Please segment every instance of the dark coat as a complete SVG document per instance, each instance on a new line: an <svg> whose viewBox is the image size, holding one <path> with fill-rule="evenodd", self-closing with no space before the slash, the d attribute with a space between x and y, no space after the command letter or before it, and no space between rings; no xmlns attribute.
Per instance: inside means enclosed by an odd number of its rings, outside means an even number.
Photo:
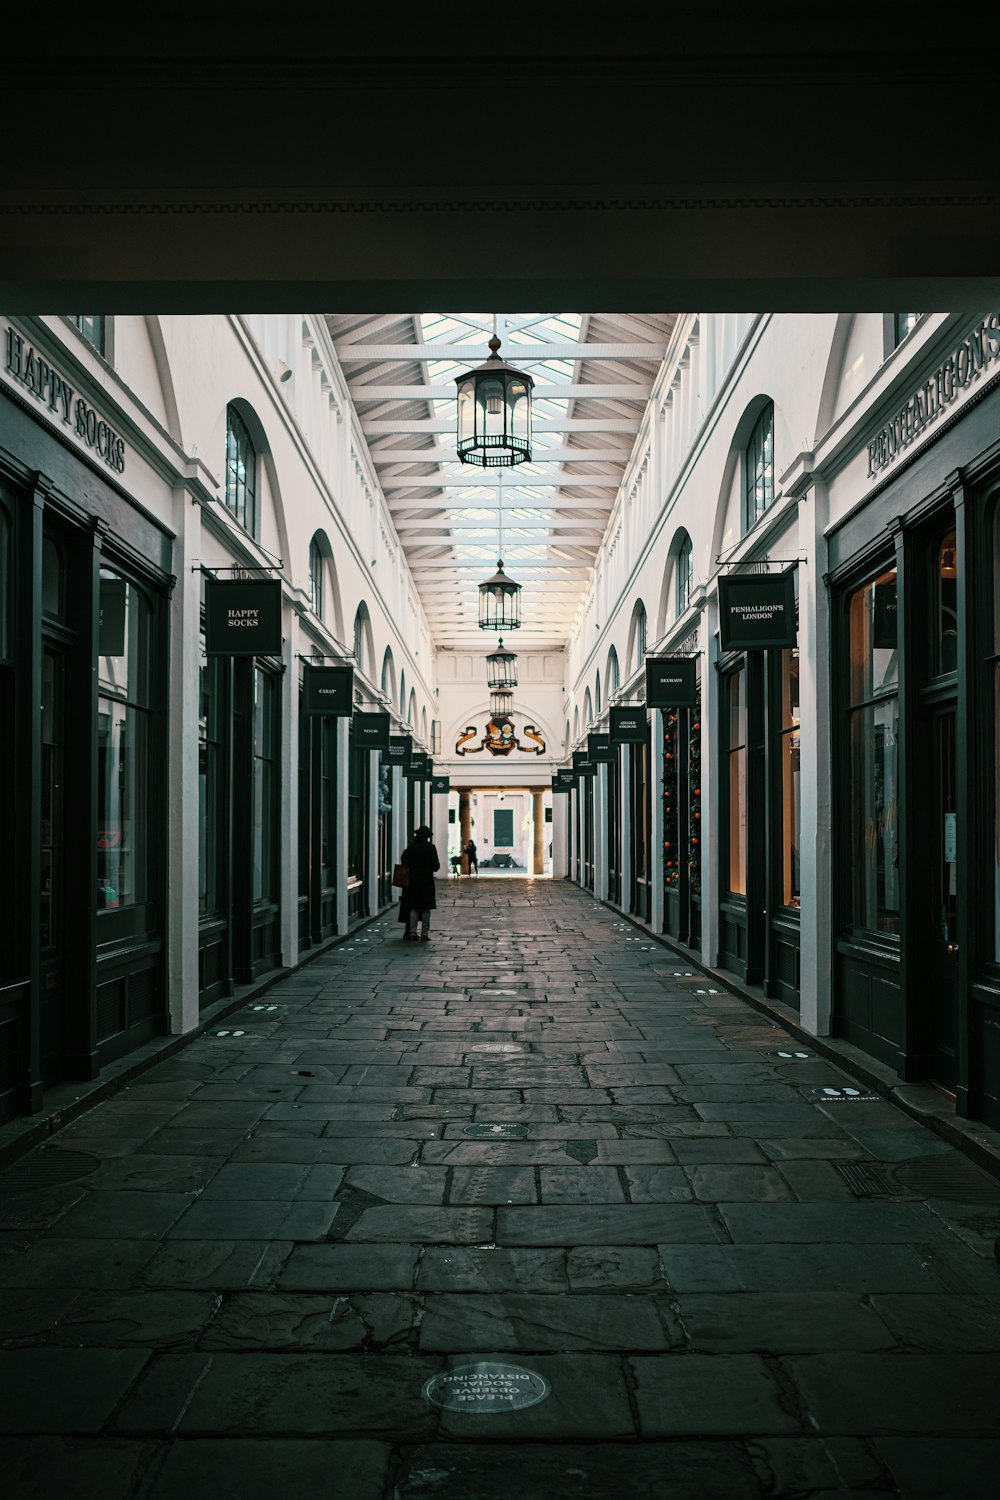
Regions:
<svg viewBox="0 0 1000 1500"><path fill-rule="evenodd" d="M401 890L398 920L406 923L411 911L429 910L436 908L434 872L441 867L436 847L428 840L414 840L402 854L400 862L408 867L410 874L408 887Z"/></svg>

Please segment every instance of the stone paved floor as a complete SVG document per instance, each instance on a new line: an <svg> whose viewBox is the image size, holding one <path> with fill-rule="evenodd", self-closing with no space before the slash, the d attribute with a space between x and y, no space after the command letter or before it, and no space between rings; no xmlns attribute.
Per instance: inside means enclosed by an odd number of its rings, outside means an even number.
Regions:
<svg viewBox="0 0 1000 1500"><path fill-rule="evenodd" d="M442 882L432 943L405 944L390 913L69 1126L21 1162L53 1167L53 1152L85 1153L92 1172L61 1185L3 1193L0 1226L0 1493L7 1499L290 1500L318 1496L347 1500L739 1500L834 1496L993 1500L1000 1471L1000 1274L992 1254L1000 1217L998 1185L921 1124L863 1089L756 1012L566 882ZM958 1176L959 1198L927 1197L931 1171L941 1192Z"/></svg>

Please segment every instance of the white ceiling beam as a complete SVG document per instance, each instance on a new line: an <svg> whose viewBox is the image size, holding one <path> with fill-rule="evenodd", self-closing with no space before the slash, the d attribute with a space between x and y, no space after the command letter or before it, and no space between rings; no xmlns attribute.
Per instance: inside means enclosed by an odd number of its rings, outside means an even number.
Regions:
<svg viewBox="0 0 1000 1500"><path fill-rule="evenodd" d="M627 462L631 452L631 445L596 448L557 447L537 449L533 452L531 466L557 464L569 462ZM383 442L369 444L369 452L375 463L389 462L403 464L432 462L455 470L459 462L451 451L438 446L425 449L394 448ZM505 487L532 483L531 477L527 476L519 479L509 477L501 479ZM467 479L468 483L488 483L495 488L496 479ZM467 475L475 470L475 466L462 465L461 469ZM502 470L494 472L504 475L510 471Z"/></svg>
<svg viewBox="0 0 1000 1500"><path fill-rule="evenodd" d="M504 356L510 364L518 368L551 360L579 361L584 360L645 360L658 365L666 355L666 342L598 343L555 342L550 344L521 344L508 341L504 348ZM483 347L445 343L427 344L387 344L369 343L344 346L337 342L337 353L340 363L365 362L451 361L476 366L484 362Z"/></svg>
<svg viewBox="0 0 1000 1500"><path fill-rule="evenodd" d="M538 435L572 432L617 433L634 437L636 432L635 419L578 419L565 417L561 418L547 418L533 423L533 431ZM447 418L400 418L392 421L361 422L364 432L379 435L414 433L436 434L453 432L455 423Z"/></svg>
<svg viewBox="0 0 1000 1500"><path fill-rule="evenodd" d="M401 489L411 488L415 490L429 489L467 490L483 488L489 481L473 481L429 475L387 474L379 471L379 484L385 493ZM616 491L621 479L620 471L600 471L595 473L589 471L562 476L540 479L532 488L590 487L595 489ZM501 487L507 496L517 492L518 487L506 485ZM453 506L456 502L452 496L448 503ZM495 496L496 487L491 485L490 489ZM531 502L529 498L522 502L528 506Z"/></svg>
<svg viewBox="0 0 1000 1500"><path fill-rule="evenodd" d="M556 385L535 383L532 393L533 401L545 399L555 400L568 399L613 399L631 401L644 405L649 396L649 384L646 380L632 383L599 385L581 384ZM458 397L454 384L434 382L427 385L381 384L366 381L362 391L357 392L358 401L379 400L417 400L426 399L455 401Z"/></svg>

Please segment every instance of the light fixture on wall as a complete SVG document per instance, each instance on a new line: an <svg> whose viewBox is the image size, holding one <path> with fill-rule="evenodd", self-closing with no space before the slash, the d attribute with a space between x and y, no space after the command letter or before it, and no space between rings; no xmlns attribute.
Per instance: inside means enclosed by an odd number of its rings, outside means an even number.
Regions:
<svg viewBox="0 0 1000 1500"><path fill-rule="evenodd" d="M490 689L512 689L517 686L517 655L504 647L501 636L497 649L486 656L487 672L487 684Z"/></svg>
<svg viewBox="0 0 1000 1500"><path fill-rule="evenodd" d="M284 360L279 359L277 363L277 370L278 378L280 383L285 383L291 378L293 371Z"/></svg>
<svg viewBox="0 0 1000 1500"><path fill-rule="evenodd" d="M459 461L486 468L514 466L531 460L531 393L534 383L533 378L509 365L498 356L501 342L497 335L495 314L492 337L489 342L490 356L482 365L455 377L457 389L457 426L456 449Z"/></svg>

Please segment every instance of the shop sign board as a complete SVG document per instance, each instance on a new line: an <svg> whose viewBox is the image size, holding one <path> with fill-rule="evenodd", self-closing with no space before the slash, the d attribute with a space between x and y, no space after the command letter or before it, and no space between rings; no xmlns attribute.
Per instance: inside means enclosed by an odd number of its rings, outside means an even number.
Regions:
<svg viewBox="0 0 1000 1500"><path fill-rule="evenodd" d="M409 763L412 751L412 736L406 735L390 735L388 747L383 753L383 759L393 765L404 767Z"/></svg>
<svg viewBox="0 0 1000 1500"><path fill-rule="evenodd" d="M591 777L596 774L596 767L588 751L573 751L573 771L576 778Z"/></svg>
<svg viewBox="0 0 1000 1500"><path fill-rule="evenodd" d="M572 792L574 785L574 775L572 770L563 768L556 771L552 783L552 791L555 793L568 793Z"/></svg>
<svg viewBox="0 0 1000 1500"><path fill-rule="evenodd" d="M446 775L434 775L431 779L431 786L433 794L446 794L450 793L450 777Z"/></svg>
<svg viewBox="0 0 1000 1500"><path fill-rule="evenodd" d="M646 743L648 736L648 717L645 705L635 706L615 706L610 709L610 737L613 744L621 744Z"/></svg>
<svg viewBox="0 0 1000 1500"><path fill-rule="evenodd" d="M405 779L424 781L430 779L432 772L430 755L424 752L417 752L413 751L408 762L403 769Z"/></svg>
<svg viewBox="0 0 1000 1500"><path fill-rule="evenodd" d="M281 584L280 579L224 580L209 578L205 582L206 656L280 656L282 647Z"/></svg>
<svg viewBox="0 0 1000 1500"><path fill-rule="evenodd" d="M596 764L609 764L614 761L615 753L610 734L605 732L588 733L588 751L590 759Z"/></svg>
<svg viewBox="0 0 1000 1500"><path fill-rule="evenodd" d="M380 713L360 712L353 715L351 722L351 735L355 747L376 751L386 751L389 745L391 719L388 714Z"/></svg>
<svg viewBox="0 0 1000 1500"><path fill-rule="evenodd" d="M646 659L646 707L660 709L696 707L698 703L697 658L685 656L664 656Z"/></svg>
<svg viewBox="0 0 1000 1500"><path fill-rule="evenodd" d="M737 574L722 576L718 579L720 620L720 647L723 652L787 648L796 646L796 620L793 573L789 571L781 574Z"/></svg>
<svg viewBox="0 0 1000 1500"><path fill-rule="evenodd" d="M353 687L354 667L349 665L317 666L305 666L303 674L303 693L302 700L303 712L308 716L341 717L351 717L353 709Z"/></svg>

